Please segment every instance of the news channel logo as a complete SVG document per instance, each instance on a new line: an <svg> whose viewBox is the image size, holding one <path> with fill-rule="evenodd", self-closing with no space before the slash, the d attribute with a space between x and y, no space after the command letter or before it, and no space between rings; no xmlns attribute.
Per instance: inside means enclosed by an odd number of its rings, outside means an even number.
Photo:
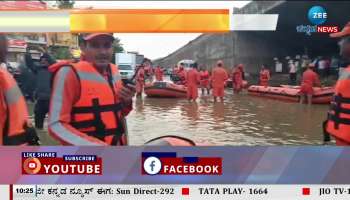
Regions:
<svg viewBox="0 0 350 200"><path fill-rule="evenodd" d="M155 157L149 157L144 161L143 166L143 168L145 172L149 175L155 175L159 173L162 167L162 164L159 158Z"/></svg>
<svg viewBox="0 0 350 200"><path fill-rule="evenodd" d="M326 22L328 18L328 14L325 8L317 5L312 7L308 10L307 17L310 22L313 25L298 25L296 28L297 32L301 33L305 33L307 35L311 36L312 33L333 33L338 32L339 28L336 26L319 26Z"/></svg>
<svg viewBox="0 0 350 200"><path fill-rule="evenodd" d="M310 8L308 12L308 18L310 22L314 25L320 25L326 22L328 14L327 15L326 9L321 6L314 6Z"/></svg>

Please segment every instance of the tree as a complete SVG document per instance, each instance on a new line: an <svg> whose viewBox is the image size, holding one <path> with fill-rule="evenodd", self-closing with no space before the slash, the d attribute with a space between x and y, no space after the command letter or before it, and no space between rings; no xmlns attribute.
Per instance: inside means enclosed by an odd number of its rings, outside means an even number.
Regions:
<svg viewBox="0 0 350 200"><path fill-rule="evenodd" d="M115 38L114 42L113 43L113 52L115 53L119 53L124 52L124 47L123 49L121 42L120 44L120 40L119 38Z"/></svg>
<svg viewBox="0 0 350 200"><path fill-rule="evenodd" d="M52 56L56 59L63 60L70 59L72 57L71 53L69 49L69 47L59 46L52 46L50 47L49 48L49 52L51 52Z"/></svg>
<svg viewBox="0 0 350 200"><path fill-rule="evenodd" d="M56 2L58 6L59 9L72 9L74 7L75 1L76 0L56 0Z"/></svg>
<svg viewBox="0 0 350 200"><path fill-rule="evenodd" d="M121 42L120 44L120 40L119 38L115 38L114 42L113 43L113 52L112 63L116 64L115 63L115 55L116 53L120 53L124 52L124 47L123 49Z"/></svg>

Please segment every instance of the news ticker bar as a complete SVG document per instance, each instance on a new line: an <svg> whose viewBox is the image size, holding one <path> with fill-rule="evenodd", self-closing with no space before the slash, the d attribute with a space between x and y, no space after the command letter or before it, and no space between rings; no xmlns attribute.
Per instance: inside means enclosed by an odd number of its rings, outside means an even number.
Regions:
<svg viewBox="0 0 350 200"><path fill-rule="evenodd" d="M73 33L88 32L141 33L139 32L150 33L162 32L177 33L197 33L220 32L237 31L244 30L257 31L261 30L266 31L272 31L276 30L278 18L278 14L232 14L229 9L109 9L89 9L85 10L59 10L31 11L7 11L1 10L0 15L0 28L1 32L69 32Z"/></svg>
<svg viewBox="0 0 350 200"><path fill-rule="evenodd" d="M186 199L226 199L230 200L234 199L245 200L323 200L348 200L350 197L350 185L105 185L95 184L93 185L4 185L0 185L0 196L2 200L33 200L70 199L102 200L113 199L143 200L141 199L167 199L171 200Z"/></svg>

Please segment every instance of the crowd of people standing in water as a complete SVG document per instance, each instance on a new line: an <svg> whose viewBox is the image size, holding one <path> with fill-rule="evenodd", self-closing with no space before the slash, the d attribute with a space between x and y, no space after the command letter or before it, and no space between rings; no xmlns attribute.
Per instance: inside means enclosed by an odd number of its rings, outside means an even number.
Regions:
<svg viewBox="0 0 350 200"><path fill-rule="evenodd" d="M215 103L219 98L222 103L225 95L224 87L228 85L228 80L231 79L232 83L233 93L237 94L241 92L247 85L244 68L244 64L238 64L233 67L231 73L228 73L222 60L219 60L210 72L202 66L198 68L198 63L195 62L191 64L189 69L185 69L184 64L180 62L179 66L174 66L171 77L175 84L187 86L187 97L189 101L195 101L198 97L198 89L200 89L203 96L206 92L209 96L211 90ZM143 63L136 71L136 88L137 96L142 96L143 89L147 78L151 83L154 75L156 81L163 81L164 69L157 65L152 71L151 60L145 59ZM319 76L314 70L315 65L311 63L303 74L300 86L301 103L306 100L310 105L312 101L313 87L321 87ZM262 64L259 74L259 86L269 87L269 82L271 78L270 72L266 64Z"/></svg>

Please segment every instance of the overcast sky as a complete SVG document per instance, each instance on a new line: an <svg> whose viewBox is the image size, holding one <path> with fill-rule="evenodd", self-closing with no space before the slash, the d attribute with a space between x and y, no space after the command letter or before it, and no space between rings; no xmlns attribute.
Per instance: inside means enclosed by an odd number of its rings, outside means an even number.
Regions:
<svg viewBox="0 0 350 200"><path fill-rule="evenodd" d="M126 51L136 51L151 59L161 58L175 51L200 35L197 33L129 33L114 34L120 39L123 46ZM86 8L91 6L94 8L103 8L107 9L118 8L123 9L127 8L144 9L155 9L170 8L174 9L178 8L182 9L189 8L203 9L207 8L218 9L231 9L235 7L241 8L250 1L166 1L162 2L158 1L122 1L124 2L116 1L75 1L75 8Z"/></svg>

